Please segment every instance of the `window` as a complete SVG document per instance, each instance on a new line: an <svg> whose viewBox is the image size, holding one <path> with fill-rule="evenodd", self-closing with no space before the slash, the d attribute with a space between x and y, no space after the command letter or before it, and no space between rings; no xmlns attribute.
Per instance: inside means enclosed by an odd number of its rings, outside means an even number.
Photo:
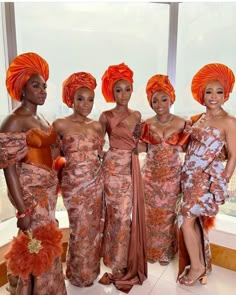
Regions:
<svg viewBox="0 0 236 295"><path fill-rule="evenodd" d="M0 123L1 123L3 119L9 111L9 101L7 96L7 92L5 84L6 70L6 66L5 49L5 37L3 29L3 27L1 24L0 29L0 65L1 63L0 72L0 89L1 99L0 118ZM3 17L2 13L2 9L0 9L0 22L2 22ZM2 4L0 2L0 8L2 8Z"/></svg>
<svg viewBox="0 0 236 295"><path fill-rule="evenodd" d="M9 114L9 102L8 98L5 84L6 68L5 47L4 48L5 42L4 44L5 37L3 29L3 27L1 24L0 29L0 65L1 63L0 72L0 95L1 99L0 116L0 124L8 112ZM14 209L7 197L7 191L3 170L0 170L0 222L13 216L14 216ZM2 23L3 16L2 11L0 8L0 20ZM0 2L0 7L1 8L2 8L2 4Z"/></svg>
<svg viewBox="0 0 236 295"><path fill-rule="evenodd" d="M192 98L191 89L191 82L194 75L201 67L208 63L218 62L228 65L236 75L236 62L235 58L236 44L236 39L233 37L236 33L236 3L226 3L220 2L206 3L202 2L196 3L189 3L185 2L179 4L179 26L178 35L177 58L176 83L176 89L177 99L175 105L175 112L180 115L187 116L203 111L204 107L199 104ZM234 91L231 96L230 100L225 103L225 109L236 116L236 87L234 87Z"/></svg>
<svg viewBox="0 0 236 295"><path fill-rule="evenodd" d="M64 79L74 72L81 71L91 72L97 78L95 105L91 116L97 120L102 111L111 107L111 105L106 104L101 93L101 76L109 65L124 62L134 71L134 92L130 104L131 108L140 110L145 117L149 116L152 111L146 99L145 88L147 80L156 73L167 73L168 40L169 20L169 4L145 3L95 3L31 3L27 2L23 3L17 2L15 6L15 17L18 54L31 51L37 52L48 61L50 68L50 77L48 83L48 98L46 104L40 110L51 123L55 118L66 115L72 112L61 101L61 86ZM0 222L14 216L14 209L7 197L7 191L3 171L0 169ZM0 89L2 101L0 111L1 120L9 111L8 101L5 84L5 69L1 67ZM0 41L0 63L5 65L4 43ZM57 210L63 210L64 206L61 198L58 199ZM4 41L2 27L0 28L0 39Z"/></svg>
<svg viewBox="0 0 236 295"><path fill-rule="evenodd" d="M109 65L124 62L134 71L134 91L129 107L142 111L144 116L150 115L151 110L146 98L145 89L147 80L156 73L167 73L169 15L169 5L165 4L149 3L87 3L83 2L77 3L22 3L15 3L17 45L18 53L33 51L38 53L48 61L50 68L50 77L48 83L48 98L46 104L42 108L43 112L51 121L57 117L63 116L72 112L61 101L61 86L64 79L74 72L84 71L92 73L96 78L97 84L94 109L91 115L97 120L101 112L111 107L111 104L106 104L101 93L101 77Z"/></svg>

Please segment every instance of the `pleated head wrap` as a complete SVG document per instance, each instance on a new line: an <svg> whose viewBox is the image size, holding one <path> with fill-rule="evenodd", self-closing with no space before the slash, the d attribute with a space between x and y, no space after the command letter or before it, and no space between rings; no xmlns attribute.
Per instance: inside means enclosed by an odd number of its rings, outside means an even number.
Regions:
<svg viewBox="0 0 236 295"><path fill-rule="evenodd" d="M71 108L74 100L74 95L77 89L83 87L85 87L93 91L94 91L97 85L96 80L90 73L84 72L78 72L72 74L66 79L64 81L62 85L62 99L63 101L67 106Z"/></svg>
<svg viewBox="0 0 236 295"><path fill-rule="evenodd" d="M198 102L203 105L204 103L204 95L205 89L210 82L214 81L218 81L223 85L225 94L224 101L227 101L229 98L229 94L232 92L235 80L235 76L230 68L223 64L217 63L212 63L206 65L199 70L194 76L192 80L191 90L194 98Z"/></svg>
<svg viewBox="0 0 236 295"><path fill-rule="evenodd" d="M113 93L113 87L116 82L120 80L125 80L130 82L132 88L133 86L133 72L125 63L121 63L121 64L109 66L107 70L105 72L102 77L102 92L106 102L115 102L114 96Z"/></svg>
<svg viewBox="0 0 236 295"><path fill-rule="evenodd" d="M6 87L9 94L12 98L18 100L16 101L21 101L22 95L22 90L24 86L31 76L35 74L39 74L43 77L46 82L49 77L49 68L48 64L42 57L37 54L33 52L27 52L29 53L24 53L17 56L13 60L10 64L6 74Z"/></svg>
<svg viewBox="0 0 236 295"><path fill-rule="evenodd" d="M168 76L159 74L156 74L149 79L146 86L146 92L149 104L151 105L152 101L152 97L154 93L158 91L162 91L166 93L170 98L170 101L172 105L175 101L175 92L174 88L170 82Z"/></svg>

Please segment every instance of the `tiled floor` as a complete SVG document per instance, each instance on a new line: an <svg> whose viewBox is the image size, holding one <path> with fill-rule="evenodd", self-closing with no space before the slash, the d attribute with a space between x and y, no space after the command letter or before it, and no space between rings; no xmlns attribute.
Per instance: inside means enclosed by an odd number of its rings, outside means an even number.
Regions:
<svg viewBox="0 0 236 295"><path fill-rule="evenodd" d="M235 290L236 272L232 271L213 265L213 271L208 277L208 284L203 286L198 283L195 286L191 287L182 286L176 283L177 265L177 258L168 266L160 266L159 263L152 264L148 264L148 279L144 282L142 286L134 286L129 293L129 295L194 295L232 295L236 294ZM104 286L100 284L96 280L93 286L86 288L78 288L70 284L66 280L67 291L68 289L68 295L121 295L126 294L119 291L112 285L108 286ZM5 285L0 290L0 295L5 295L10 294L5 291ZM101 275L106 271L110 271L102 264Z"/></svg>

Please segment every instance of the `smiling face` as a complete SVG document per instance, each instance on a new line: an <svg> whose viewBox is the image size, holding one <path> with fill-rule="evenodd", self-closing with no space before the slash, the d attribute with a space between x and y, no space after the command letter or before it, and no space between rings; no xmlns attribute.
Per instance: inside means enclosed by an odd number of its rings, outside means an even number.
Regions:
<svg viewBox="0 0 236 295"><path fill-rule="evenodd" d="M88 116L91 112L93 107L94 101L95 92L86 87L80 87L75 91L74 98L74 112L83 117L84 117Z"/></svg>
<svg viewBox="0 0 236 295"><path fill-rule="evenodd" d="M126 80L120 80L116 82L113 87L113 93L116 104L122 106L127 106L129 102L132 92L132 87L131 83Z"/></svg>
<svg viewBox="0 0 236 295"><path fill-rule="evenodd" d="M169 114L171 105L170 97L164 92L162 91L157 91L153 94L152 98L151 105L153 109L156 113L156 114L160 116L161 115Z"/></svg>
<svg viewBox="0 0 236 295"><path fill-rule="evenodd" d="M218 81L211 81L206 87L204 93L204 102L206 106L207 107L211 109L216 109L220 107L224 102L224 88L222 84Z"/></svg>
<svg viewBox="0 0 236 295"><path fill-rule="evenodd" d="M38 74L35 74L30 77L30 78L26 83L22 90L22 100L26 100L33 104L38 105L43 105L45 102L47 95L47 90L46 92L47 85L45 81L42 76Z"/></svg>

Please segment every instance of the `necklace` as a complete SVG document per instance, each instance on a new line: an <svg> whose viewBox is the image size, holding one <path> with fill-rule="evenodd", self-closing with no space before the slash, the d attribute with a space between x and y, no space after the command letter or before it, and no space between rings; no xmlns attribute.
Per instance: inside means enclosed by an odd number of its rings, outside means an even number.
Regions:
<svg viewBox="0 0 236 295"><path fill-rule="evenodd" d="M220 116L218 114L223 110L221 108L213 114L207 114L205 113L202 118L201 117L200 123L202 123L206 121L208 121L215 118L216 117L218 116L216 115Z"/></svg>
<svg viewBox="0 0 236 295"><path fill-rule="evenodd" d="M164 122L160 121L157 115L156 114L155 118L158 123L159 124L163 126L167 125L173 120L173 116L171 113L170 116L168 120Z"/></svg>
<svg viewBox="0 0 236 295"><path fill-rule="evenodd" d="M33 113L32 110L31 110L23 105L21 105L21 107L28 111L34 116L36 116L36 113Z"/></svg>

